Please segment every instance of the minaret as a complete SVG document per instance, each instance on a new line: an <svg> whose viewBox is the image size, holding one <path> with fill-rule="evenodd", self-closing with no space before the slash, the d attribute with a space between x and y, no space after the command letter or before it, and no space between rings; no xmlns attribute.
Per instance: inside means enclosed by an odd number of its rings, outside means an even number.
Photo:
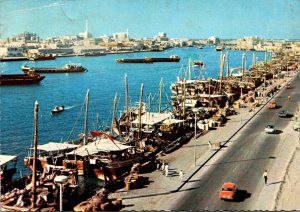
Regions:
<svg viewBox="0 0 300 212"><path fill-rule="evenodd" d="M86 27L85 34L85 38L88 38L88 20L86 20Z"/></svg>

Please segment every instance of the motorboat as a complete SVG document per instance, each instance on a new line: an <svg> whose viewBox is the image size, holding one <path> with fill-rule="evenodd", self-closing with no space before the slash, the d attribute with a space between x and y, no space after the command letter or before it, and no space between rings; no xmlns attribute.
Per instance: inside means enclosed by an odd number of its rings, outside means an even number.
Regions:
<svg viewBox="0 0 300 212"><path fill-rule="evenodd" d="M64 111L64 106L63 105L61 106L55 106L55 108L51 110L51 113L54 114L59 113L63 111Z"/></svg>

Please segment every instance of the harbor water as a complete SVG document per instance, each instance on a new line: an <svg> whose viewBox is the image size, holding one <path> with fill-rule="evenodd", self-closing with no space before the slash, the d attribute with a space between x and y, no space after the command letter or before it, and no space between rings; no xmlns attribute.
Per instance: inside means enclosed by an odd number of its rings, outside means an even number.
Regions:
<svg viewBox="0 0 300 212"><path fill-rule="evenodd" d="M128 75L129 101L132 104L139 101L140 89L142 82L144 86L143 101L150 105L151 110L157 110L159 84L162 77L164 84L163 109L171 108L170 101L170 84L176 81L177 76L181 76L182 65L186 71L189 59L203 61L205 65L205 78L215 78L219 77L220 57L221 52L215 50L215 46L207 46L201 49L195 47L183 48L175 48L160 52L141 52L122 54L109 54L105 56L93 57L59 57L55 60L43 61L26 61L4 62L0 63L1 74L14 74L21 73L21 65L40 67L62 67L68 63L78 63L87 68L88 72L67 74L43 74L47 77L38 85L16 86L0 86L0 93L1 98L0 107L1 126L0 147L1 154L19 155L17 170L25 175L30 172L23 164L23 159L26 154L26 149L33 146L33 111L35 99L39 102L38 131L38 143L43 144L52 141L65 141L69 138L76 139L83 132L84 114L84 101L87 90L90 91L89 103L88 130L102 130L110 126L113 109L114 94L118 94L117 115L124 109L125 91L124 75ZM241 67L242 61L242 53L246 54L245 60L247 69L252 63L252 53L260 62L265 60L265 52L241 51L229 51L229 68ZM122 58L166 57L177 55L182 59L178 62L143 64L124 64L116 63L115 59ZM190 76L194 79L201 79L201 70L199 66L192 66ZM52 115L50 111L58 105L64 105L66 110L61 113ZM15 177L19 176L18 172Z"/></svg>

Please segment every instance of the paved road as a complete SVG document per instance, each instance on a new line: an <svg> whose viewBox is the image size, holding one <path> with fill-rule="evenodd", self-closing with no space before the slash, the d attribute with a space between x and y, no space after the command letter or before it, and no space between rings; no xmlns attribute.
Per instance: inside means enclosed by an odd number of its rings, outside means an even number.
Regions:
<svg viewBox="0 0 300 212"><path fill-rule="evenodd" d="M275 98L281 108L271 110L267 108L263 109L257 116L257 118L253 120L236 136L223 149L222 157L209 164L206 171L197 179L193 179L193 184L188 187L189 192L181 199L171 207L176 210L251 210L263 188L264 188L263 175L264 170L273 165L276 161L276 156L280 148L280 143L286 139L285 128L292 118L279 118L277 114L280 109L284 109L294 114L296 111L300 97L300 77L296 77L292 83L293 89L283 89ZM227 181L231 181L236 183L240 188L239 197L235 202L222 201L218 199L218 192L222 184ZM267 123L273 123L279 131L275 134L265 134L264 129ZM288 101L287 95L291 95L291 101ZM274 184L279 182L268 182Z"/></svg>

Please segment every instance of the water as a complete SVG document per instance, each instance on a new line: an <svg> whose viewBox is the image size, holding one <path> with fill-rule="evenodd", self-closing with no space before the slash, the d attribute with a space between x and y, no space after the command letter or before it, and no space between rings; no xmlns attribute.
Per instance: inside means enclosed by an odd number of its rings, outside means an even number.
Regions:
<svg viewBox="0 0 300 212"><path fill-rule="evenodd" d="M177 76L181 75L181 66L187 67L189 57L193 60L202 60L205 64L205 78L209 77L216 78L219 74L219 68L220 52L215 51L214 47L207 46L203 49L193 48L176 48L161 52L151 52L109 55L97 57L66 57L48 61L27 61L5 62L0 63L0 70L2 74L21 73L21 65L41 67L62 67L67 63L80 63L89 70L85 73L61 74L45 74L46 78L39 85L19 86L0 86L0 93L1 98L0 107L0 140L0 154L19 155L17 168L23 175L31 173L23 164L23 158L27 154L26 149L33 145L33 114L35 100L39 101L38 130L38 143L43 144L52 141L64 141L69 138L75 139L83 131L84 115L85 108L84 101L87 90L90 89L88 125L88 130L95 130L110 125L113 107L113 100L116 93L118 94L117 115L124 109L125 101L125 88L124 77L127 72L129 91L129 100L132 104L139 101L141 83L145 84L144 89L143 101L148 103L151 99L151 110L157 110L157 100L160 81L163 77L164 85L163 105L166 109L169 104L171 83L176 81ZM85 197L89 196L90 192L103 183L95 178L86 179L78 177L78 188L75 195L66 207L70 210ZM181 59L179 63L127 64L120 64L115 62L115 58L168 57L172 55L178 55ZM248 67L251 63L253 52L235 51L229 51L230 59L230 68L242 66L242 53L246 53L246 66ZM64 105L66 110L53 116L50 111L57 105ZM199 67L192 67L192 78L201 78L201 71ZM265 56L263 52L255 52L258 59L263 61ZM18 172L14 177L19 177Z"/></svg>
<svg viewBox="0 0 300 212"><path fill-rule="evenodd" d="M151 52L109 55L97 57L66 57L48 61L27 61L5 62L0 63L0 70L2 74L21 73L21 65L25 64L29 66L44 67L63 67L67 62L80 63L89 70L85 73L63 74L45 74L46 78L39 85L21 86L0 86L1 101L0 105L1 117L1 136L0 148L1 154L10 154L19 156L17 168L25 174L30 172L23 165L23 159L26 154L25 149L31 147L33 142L33 111L35 99L39 102L38 138L39 145L52 141L65 141L70 135L74 139L83 131L84 115L84 100L87 90L90 89L88 130L94 130L102 126L109 126L112 113L114 95L118 93L117 116L124 107L124 89L124 74L128 74L129 94L131 103L139 101L141 83L144 83L144 90L143 101L148 102L147 97L151 93L151 107L154 111L157 107L157 95L161 78L163 78L165 94L163 103L165 107L169 104L166 96L170 95L170 84L176 81L176 77L180 75L182 63L186 68L189 58L205 61L205 77L211 77L216 78L219 74L219 66L220 52L215 51L214 47L207 46L203 49L193 48L176 48L161 52ZM120 64L115 62L115 58L168 57L172 55L178 55L181 59L179 63L127 64ZM246 52L246 67L251 64L253 51L229 51L231 68L241 66L242 54ZM50 111L57 105L64 105L66 110L59 114L51 115ZM192 78L201 78L201 73L199 67L193 67L192 72ZM255 52L260 61L264 60L264 52Z"/></svg>

